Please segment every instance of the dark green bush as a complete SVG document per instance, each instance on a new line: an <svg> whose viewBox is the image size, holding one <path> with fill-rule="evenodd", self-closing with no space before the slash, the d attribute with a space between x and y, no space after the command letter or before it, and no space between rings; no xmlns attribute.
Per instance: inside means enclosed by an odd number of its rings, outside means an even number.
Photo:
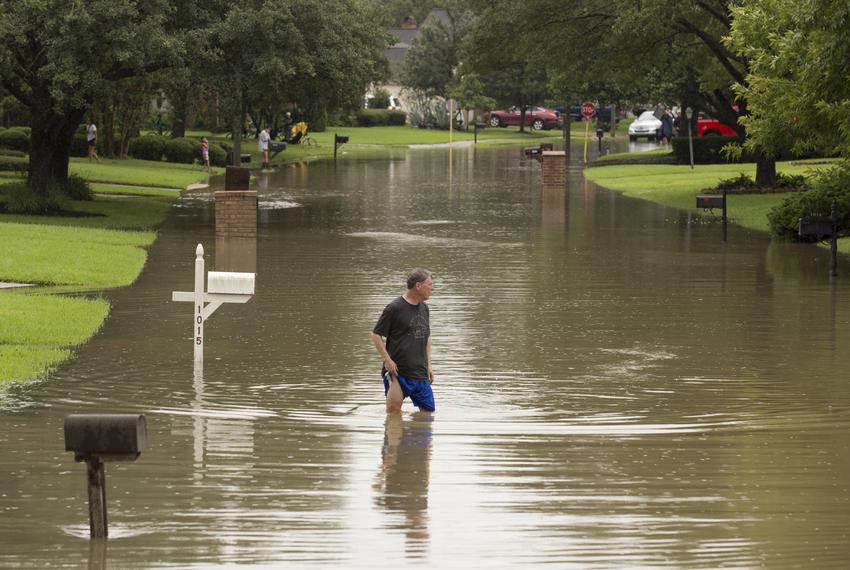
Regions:
<svg viewBox="0 0 850 570"><path fill-rule="evenodd" d="M368 109L388 109L390 104L390 93L386 89L378 88L375 91L372 97L367 100Z"/></svg>
<svg viewBox="0 0 850 570"><path fill-rule="evenodd" d="M13 157L25 157L26 153L22 151L15 150L9 149L4 149L0 148L0 156Z"/></svg>
<svg viewBox="0 0 850 570"><path fill-rule="evenodd" d="M214 143L209 143L212 144L210 145L215 144L221 147L225 152L225 153L229 155L233 150L233 144L230 142L222 141Z"/></svg>
<svg viewBox="0 0 850 570"><path fill-rule="evenodd" d="M29 151L30 138L24 127L12 127L0 133L0 147L25 152Z"/></svg>
<svg viewBox="0 0 850 570"><path fill-rule="evenodd" d="M0 156L0 171L9 172L26 172L28 169L28 159L22 156L21 157L15 156Z"/></svg>
<svg viewBox="0 0 850 570"><path fill-rule="evenodd" d="M154 135L150 135L131 139L128 152L131 157L143 160L157 161L161 161L163 156L166 140L165 138Z"/></svg>
<svg viewBox="0 0 850 570"><path fill-rule="evenodd" d="M214 143L210 143L209 148L210 164L213 166L218 166L223 167L227 165L227 158L228 152L221 145Z"/></svg>
<svg viewBox="0 0 850 570"><path fill-rule="evenodd" d="M88 182L80 176L75 174L70 174L64 186L65 193L73 200L93 200L94 196L93 192Z"/></svg>
<svg viewBox="0 0 850 570"><path fill-rule="evenodd" d="M66 210L68 205L68 197L55 186L50 188L45 198L35 195L24 182L7 185L3 187L6 195L5 209L6 213L15 214L24 214L29 215Z"/></svg>
<svg viewBox="0 0 850 570"><path fill-rule="evenodd" d="M801 175L790 175L779 172L776 176L776 182L767 190L780 190L787 191L804 190L808 189L808 182L805 176ZM724 179L719 182L716 189L721 190L733 191L738 190L750 190L753 192L759 192L761 188L757 186L755 180L749 175L743 173L734 178Z"/></svg>
<svg viewBox="0 0 850 570"><path fill-rule="evenodd" d="M328 122L328 115L327 111L321 111L314 116L312 121L309 123L310 127L310 131L315 132L325 132L327 128Z"/></svg>
<svg viewBox="0 0 850 570"><path fill-rule="evenodd" d="M175 138L166 140L163 152L166 161L177 163L186 163L190 164L201 158L201 144L198 140L186 138Z"/></svg>
<svg viewBox="0 0 850 570"><path fill-rule="evenodd" d="M814 189L807 192L794 194L770 211L767 216L772 236L798 241L815 241L816 238L801 238L797 235L800 217L812 215L830 215L831 203L835 200L837 209L839 236L850 235L850 166L845 165L826 170L815 177Z"/></svg>
<svg viewBox="0 0 850 570"><path fill-rule="evenodd" d="M368 109L359 111L356 116L357 126L363 127L380 126L404 126L406 119L406 113L402 111L398 111L385 109Z"/></svg>
<svg viewBox="0 0 850 570"><path fill-rule="evenodd" d="M693 137L694 164L716 164L734 162L753 162L754 158L747 153L743 153L740 159L730 159L722 152L723 146L738 142L737 137L703 136L705 137ZM679 136L672 139L673 152L679 164L690 164L689 140L687 136Z"/></svg>

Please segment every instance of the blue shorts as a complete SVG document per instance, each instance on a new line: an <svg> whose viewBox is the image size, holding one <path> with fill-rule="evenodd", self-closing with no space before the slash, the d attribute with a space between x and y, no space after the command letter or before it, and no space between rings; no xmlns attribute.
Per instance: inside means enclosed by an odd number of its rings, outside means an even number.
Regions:
<svg viewBox="0 0 850 570"><path fill-rule="evenodd" d="M422 410L431 412L435 411L435 401L430 381L424 380L418 380L410 379L399 374L397 378L404 397L409 397L415 406ZM389 389L389 374L384 374L383 381L386 395Z"/></svg>

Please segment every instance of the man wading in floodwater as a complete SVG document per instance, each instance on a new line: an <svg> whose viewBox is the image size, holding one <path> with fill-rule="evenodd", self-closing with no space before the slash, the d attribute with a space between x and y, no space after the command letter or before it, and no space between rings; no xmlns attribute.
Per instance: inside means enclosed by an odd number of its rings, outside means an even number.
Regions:
<svg viewBox="0 0 850 570"><path fill-rule="evenodd" d="M385 389L387 413L400 412L404 398L409 397L420 410L432 412L436 409L431 384L435 380L431 363L431 345L428 307L425 303L430 297L433 287L432 273L424 269L414 269L407 278L407 291L387 305L374 328L371 337L383 361L382 375ZM381 338L386 337L386 345Z"/></svg>

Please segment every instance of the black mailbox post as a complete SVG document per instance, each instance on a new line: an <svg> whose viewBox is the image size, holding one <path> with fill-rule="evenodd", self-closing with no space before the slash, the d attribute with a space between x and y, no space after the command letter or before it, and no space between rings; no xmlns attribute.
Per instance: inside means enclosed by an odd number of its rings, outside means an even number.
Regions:
<svg viewBox="0 0 850 570"><path fill-rule="evenodd" d="M337 149L344 144L349 143L349 135L339 135L335 133L334 136L334 161L336 161L337 155Z"/></svg>
<svg viewBox="0 0 850 570"><path fill-rule="evenodd" d="M477 144L477 134L479 129L483 129L487 127L486 123L482 123L476 122L474 124L474 144Z"/></svg>
<svg viewBox="0 0 850 570"><path fill-rule="evenodd" d="M113 461L135 461L147 444L146 424L145 416L140 414L84 414L66 416L64 425L65 445L66 451L73 451L77 462L85 461L87 466L88 491L91 538L104 538L108 536L108 530L104 462Z"/></svg>
<svg viewBox="0 0 850 570"><path fill-rule="evenodd" d="M722 195L700 195L696 196L696 207L699 208L710 210L717 208L722 209L722 241L727 242L727 193L724 188Z"/></svg>
<svg viewBox="0 0 850 570"><path fill-rule="evenodd" d="M837 276L837 244L838 230L837 207L836 203L833 199L831 206L831 212L830 216L808 216L799 219L798 230L799 237L813 237L819 240L830 237L830 248L831 256L829 277L833 278Z"/></svg>

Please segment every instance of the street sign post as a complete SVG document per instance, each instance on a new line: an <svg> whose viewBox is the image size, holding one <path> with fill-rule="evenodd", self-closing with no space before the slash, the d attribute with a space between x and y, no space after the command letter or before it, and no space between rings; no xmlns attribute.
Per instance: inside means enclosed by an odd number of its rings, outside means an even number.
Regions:
<svg viewBox="0 0 850 570"><path fill-rule="evenodd" d="M589 136L589 126L590 120L596 113L596 108L594 103L590 102L583 102L580 108L581 114L585 121L585 133L584 156L584 162L587 163L587 151Z"/></svg>

